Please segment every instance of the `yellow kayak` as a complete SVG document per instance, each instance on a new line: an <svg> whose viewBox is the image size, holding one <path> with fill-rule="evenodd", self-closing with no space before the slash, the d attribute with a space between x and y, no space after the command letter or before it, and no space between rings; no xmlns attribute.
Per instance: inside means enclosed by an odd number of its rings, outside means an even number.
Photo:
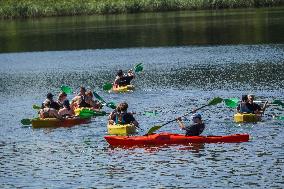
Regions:
<svg viewBox="0 0 284 189"><path fill-rule="evenodd" d="M62 120L60 120L56 118L46 118L42 119L42 118L33 119L32 122L32 127L35 128L48 128L65 127L70 127L76 125L88 123L90 122L90 119L83 119L76 117L74 118L69 118Z"/></svg>
<svg viewBox="0 0 284 189"><path fill-rule="evenodd" d="M251 122L256 122L260 121L261 116L260 118L260 116L256 114L246 113L236 113L234 116L234 121L238 123Z"/></svg>
<svg viewBox="0 0 284 189"><path fill-rule="evenodd" d="M113 86L112 91L118 93L130 92L134 90L135 89L134 85L129 85L125 86L117 86L119 87Z"/></svg>
<svg viewBox="0 0 284 189"><path fill-rule="evenodd" d="M109 136L110 135L126 135L135 134L136 132L136 127L132 124L117 124L111 125L113 124L108 124L107 127Z"/></svg>

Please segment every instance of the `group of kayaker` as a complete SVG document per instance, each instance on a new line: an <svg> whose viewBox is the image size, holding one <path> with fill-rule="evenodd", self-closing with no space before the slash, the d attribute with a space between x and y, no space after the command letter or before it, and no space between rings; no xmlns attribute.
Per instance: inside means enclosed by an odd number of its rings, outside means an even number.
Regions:
<svg viewBox="0 0 284 189"><path fill-rule="evenodd" d="M98 101L93 99L93 95L92 91L88 90L87 91L84 87L80 87L80 92L72 99L70 104L65 92L61 92L58 97L57 101L53 101L53 95L50 93L47 94L47 99L42 103L42 107L39 113L41 118L53 118L64 119L64 117L70 117L74 116L74 110L77 108L83 108L81 107L91 108L98 111L102 108L102 104ZM127 112L128 106L127 102L121 102L116 108L113 112L111 112L108 118L108 123L112 125L119 124L132 124L137 127L139 127L139 124L134 117L132 113ZM203 123L201 115L193 111L192 120L193 124L186 126L182 121L181 117L175 118L180 128L186 132L185 135L188 136L197 136L201 134L205 128L205 124ZM242 100L236 110L240 113L250 113L257 114L261 113L262 109L258 104L254 103L254 96L250 94L248 95L243 95ZM119 87L123 86L130 85L131 79L132 81L135 77L134 71L130 70L125 75L121 69L117 73L114 83L114 87Z"/></svg>
<svg viewBox="0 0 284 189"><path fill-rule="evenodd" d="M58 97L57 101L53 100L54 95L52 93L48 93L46 98L42 104L41 108L39 112L39 117L42 118L56 118L61 120L65 118L69 118L74 116L75 115L74 111L75 109L84 107L89 108L96 110L100 110L101 106L102 106L101 103L96 100L93 99L93 95L92 91L88 90L87 91L84 87L80 87L79 93L71 100L71 104L67 98L67 94L65 92L61 92Z"/></svg>

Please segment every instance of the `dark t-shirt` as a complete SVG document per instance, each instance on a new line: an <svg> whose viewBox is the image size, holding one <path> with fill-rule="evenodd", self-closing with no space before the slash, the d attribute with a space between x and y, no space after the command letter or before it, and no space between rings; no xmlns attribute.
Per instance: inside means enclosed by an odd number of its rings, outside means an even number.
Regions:
<svg viewBox="0 0 284 189"><path fill-rule="evenodd" d="M45 102L48 101L50 102L50 108L52 108L56 110L59 110L60 109L60 105L56 102L52 100L46 99L48 100L44 100L46 101L44 102L43 101L41 109L45 108L44 104L45 104Z"/></svg>
<svg viewBox="0 0 284 189"><path fill-rule="evenodd" d="M194 124L184 128L185 131L186 129L186 136L199 136L203 131L205 127L205 124L203 123L199 124L201 123L197 123L195 124Z"/></svg>
<svg viewBox="0 0 284 189"><path fill-rule="evenodd" d="M112 120L116 122L118 124L129 124L133 122L134 120L135 122L135 119L131 113L119 113L115 112L112 116Z"/></svg>
<svg viewBox="0 0 284 189"><path fill-rule="evenodd" d="M131 80L135 79L134 78L134 76L124 76L119 80L118 84L119 86L123 86L130 85Z"/></svg>
<svg viewBox="0 0 284 189"><path fill-rule="evenodd" d="M256 110L260 111L261 109L261 107L259 105L255 103L251 104L250 103L246 103L247 108L250 110L250 113L254 113Z"/></svg>

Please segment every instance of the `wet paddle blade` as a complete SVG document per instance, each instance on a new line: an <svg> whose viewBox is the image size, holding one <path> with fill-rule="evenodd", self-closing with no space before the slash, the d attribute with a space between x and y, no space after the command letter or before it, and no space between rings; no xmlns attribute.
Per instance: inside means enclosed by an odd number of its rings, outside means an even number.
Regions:
<svg viewBox="0 0 284 189"><path fill-rule="evenodd" d="M22 119L21 122L22 125L31 125L32 121L31 119Z"/></svg>
<svg viewBox="0 0 284 189"><path fill-rule="evenodd" d="M143 67L142 63L140 63L134 66L134 71L137 73L143 71Z"/></svg>
<svg viewBox="0 0 284 189"><path fill-rule="evenodd" d="M284 107L284 103L282 101L278 100L274 100L272 103L272 104L276 104L280 106Z"/></svg>
<svg viewBox="0 0 284 189"><path fill-rule="evenodd" d="M239 103L239 99L237 98L231 98L229 99L224 99L225 105L231 108L236 108L237 107Z"/></svg>
<svg viewBox="0 0 284 189"><path fill-rule="evenodd" d="M150 116L154 117L158 115L157 111L146 111L145 110L144 115L151 117Z"/></svg>
<svg viewBox="0 0 284 189"><path fill-rule="evenodd" d="M112 109L116 109L116 104L113 102L109 102L105 104L107 105L106 106Z"/></svg>
<svg viewBox="0 0 284 189"><path fill-rule="evenodd" d="M114 86L110 83L105 83L103 86L103 90L107 91L112 89L112 86Z"/></svg>
<svg viewBox="0 0 284 189"><path fill-rule="evenodd" d="M163 126L156 125L158 126L155 126L149 129L147 133L145 134L148 135L153 134L153 133L162 127Z"/></svg>
<svg viewBox="0 0 284 189"><path fill-rule="evenodd" d="M72 94L73 91L72 91L71 87L63 85L63 86L60 87L61 91L66 93L67 94Z"/></svg>
<svg viewBox="0 0 284 189"><path fill-rule="evenodd" d="M41 107L37 105L34 104L32 107L33 109L37 110L41 109Z"/></svg>
<svg viewBox="0 0 284 189"><path fill-rule="evenodd" d="M220 103L224 100L223 99L219 97L215 97L215 98L211 100L208 104L208 106L215 105Z"/></svg>
<svg viewBox="0 0 284 189"><path fill-rule="evenodd" d="M275 119L278 120L284 120L284 116L276 116Z"/></svg>

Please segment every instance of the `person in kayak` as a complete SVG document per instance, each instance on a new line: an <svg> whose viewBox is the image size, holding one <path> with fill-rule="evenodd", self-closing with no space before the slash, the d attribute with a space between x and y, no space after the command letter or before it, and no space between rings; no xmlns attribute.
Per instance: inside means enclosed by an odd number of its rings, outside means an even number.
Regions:
<svg viewBox="0 0 284 189"><path fill-rule="evenodd" d="M203 131L205 127L205 125L202 121L201 115L199 114L193 114L192 118L193 124L189 126L185 126L183 122L182 121L181 117L179 117L176 119L178 123L180 128L186 131L186 136L199 136Z"/></svg>
<svg viewBox="0 0 284 189"><path fill-rule="evenodd" d="M109 124L133 124L135 127L139 127L139 124L135 119L132 113L127 112L128 106L129 105L125 102L121 103L117 106L117 107L109 116Z"/></svg>
<svg viewBox="0 0 284 189"><path fill-rule="evenodd" d="M260 114L262 109L261 108L259 105L253 102L254 100L254 95L249 94L248 96L248 100L246 104L246 105L248 109L248 113Z"/></svg>
<svg viewBox="0 0 284 189"><path fill-rule="evenodd" d="M64 101L67 100L67 94L65 92L61 92L58 97L57 103L60 105L60 108L63 108Z"/></svg>
<svg viewBox="0 0 284 189"><path fill-rule="evenodd" d="M117 73L117 75L115 79L114 84L115 87L124 86L130 85L132 80L135 78L135 75L132 69L130 69L126 75L124 74L122 70L119 70Z"/></svg>
<svg viewBox="0 0 284 189"><path fill-rule="evenodd" d="M73 98L71 102L71 107L73 110L77 108L86 107L90 107L90 103L89 105L86 101L86 91L85 87L80 87L80 91L78 95Z"/></svg>
<svg viewBox="0 0 284 189"><path fill-rule="evenodd" d="M59 110L60 109L60 105L55 101L53 100L53 96L55 96L51 93L48 93L47 96L46 100L42 103L41 109L45 108L45 105L43 104L47 104L49 101L50 107L51 108L52 108L56 110Z"/></svg>
<svg viewBox="0 0 284 189"><path fill-rule="evenodd" d="M248 96L246 95L242 95L242 100L240 104L238 105L237 110L238 113L249 113L250 111L247 106L248 102Z"/></svg>
<svg viewBox="0 0 284 189"><path fill-rule="evenodd" d="M39 117L42 118L56 118L60 120L61 120L65 119L60 115L59 115L57 110L53 108L51 108L51 103L50 101L46 101L43 105L44 106L39 112Z"/></svg>
<svg viewBox="0 0 284 189"><path fill-rule="evenodd" d="M99 111L101 109L102 105L99 101L93 99L93 95L92 91L88 90L86 93L86 97L85 100L87 104L89 104L92 109Z"/></svg>
<svg viewBox="0 0 284 189"><path fill-rule="evenodd" d="M73 117L74 113L75 112L71 110L73 109L71 109L69 101L67 99L65 100L64 101L62 105L62 107L58 112L58 114L63 117Z"/></svg>

